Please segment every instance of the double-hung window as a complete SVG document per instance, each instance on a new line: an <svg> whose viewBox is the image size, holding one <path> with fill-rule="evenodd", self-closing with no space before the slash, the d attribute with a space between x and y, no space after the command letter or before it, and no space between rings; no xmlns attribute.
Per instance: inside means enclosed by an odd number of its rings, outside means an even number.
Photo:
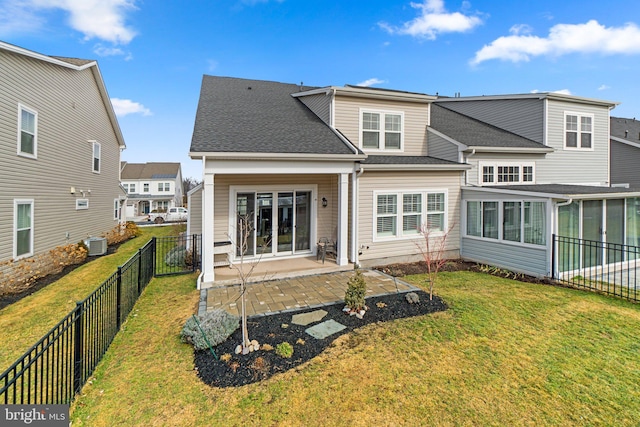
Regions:
<svg viewBox="0 0 640 427"><path fill-rule="evenodd" d="M158 182L158 192L169 192L170 190L170 183L168 182L163 182L165 183L160 182L159 184Z"/></svg>
<svg viewBox="0 0 640 427"><path fill-rule="evenodd" d="M92 169L94 173L100 173L101 161L101 146L99 142L93 141L93 154Z"/></svg>
<svg viewBox="0 0 640 427"><path fill-rule="evenodd" d="M389 112L363 111L361 117L362 140L361 144L363 149L378 150L401 151L403 138L403 114L398 112Z"/></svg>
<svg viewBox="0 0 640 427"><path fill-rule="evenodd" d="M143 192L145 193L149 193L150 189L150 184L148 183L143 183Z"/></svg>
<svg viewBox="0 0 640 427"><path fill-rule="evenodd" d="M37 112L19 104L18 129L18 140L17 153L22 156L36 158L37 156Z"/></svg>
<svg viewBox="0 0 640 427"><path fill-rule="evenodd" d="M14 258L23 257L33 255L33 208L34 204L33 200L14 200Z"/></svg>
<svg viewBox="0 0 640 427"><path fill-rule="evenodd" d="M565 148L570 149L584 149L591 150L593 147L592 143L593 137L593 116L584 114L572 113L565 113Z"/></svg>
<svg viewBox="0 0 640 427"><path fill-rule="evenodd" d="M376 228L374 237L383 239L393 237L409 237L419 235L425 227L432 231L444 231L446 224L446 193L442 191L409 190L395 193L380 193L375 195L375 218Z"/></svg>

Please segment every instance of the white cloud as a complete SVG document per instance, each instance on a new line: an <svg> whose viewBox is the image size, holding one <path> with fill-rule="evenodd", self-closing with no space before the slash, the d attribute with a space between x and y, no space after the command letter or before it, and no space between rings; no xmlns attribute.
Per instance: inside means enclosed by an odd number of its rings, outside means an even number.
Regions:
<svg viewBox="0 0 640 427"><path fill-rule="evenodd" d="M605 84L604 84L600 86L599 86L597 90L600 91L606 90L611 88L611 87Z"/></svg>
<svg viewBox="0 0 640 427"><path fill-rule="evenodd" d="M145 107L141 104L127 99L111 98L111 101L116 114L119 117L123 117L129 114L141 114L144 116L148 116L152 115L151 111Z"/></svg>
<svg viewBox="0 0 640 427"><path fill-rule="evenodd" d="M545 38L517 32L517 26L512 27L512 35L500 37L476 52L475 57L470 61L473 66L488 60L497 59L515 62L527 61L536 56L560 56L573 53L597 53L606 55L617 54L635 54L640 53L640 30L634 23L629 23L621 27L606 27L595 20L591 20L583 24L559 24L552 27L549 31L549 35Z"/></svg>
<svg viewBox="0 0 640 427"><path fill-rule="evenodd" d="M377 78L371 78L356 84L359 86L367 87L379 84L386 83L386 81L385 80L381 80Z"/></svg>
<svg viewBox="0 0 640 427"><path fill-rule="evenodd" d="M571 91L568 89L564 89L553 91L547 92L549 91L541 91L537 89L533 89L535 90L531 90L530 93L535 93L533 94L540 93L554 93L567 95L571 95Z"/></svg>
<svg viewBox="0 0 640 427"><path fill-rule="evenodd" d="M443 0L424 0L424 3L410 3L411 7L420 10L419 16L410 21L406 22L400 26L393 26L384 22L378 23L379 27L393 34L407 35L434 40L438 34L454 32L466 32L482 24L482 20L477 16L466 15L460 12L455 12L451 13L446 11ZM467 9L468 5L466 2L462 5Z"/></svg>
<svg viewBox="0 0 640 427"><path fill-rule="evenodd" d="M208 71L210 72L214 71L218 66L219 65L217 61L210 59L208 61L207 59Z"/></svg>
<svg viewBox="0 0 640 427"><path fill-rule="evenodd" d="M15 28L26 28L31 32L36 31L46 25L45 18L41 15L43 11L51 9L59 9L65 11L69 14L69 25L74 29L82 33L86 40L96 38L116 44L128 44L135 36L136 32L125 24L127 13L136 9L134 0L7 0L0 3L3 10L0 14L0 31L4 32L4 27L10 25Z"/></svg>

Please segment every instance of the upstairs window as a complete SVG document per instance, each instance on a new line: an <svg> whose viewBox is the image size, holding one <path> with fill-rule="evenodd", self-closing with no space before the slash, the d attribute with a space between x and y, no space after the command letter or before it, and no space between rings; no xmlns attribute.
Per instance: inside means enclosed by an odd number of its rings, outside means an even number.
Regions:
<svg viewBox="0 0 640 427"><path fill-rule="evenodd" d="M17 153L22 156L36 158L37 156L37 113L21 105L19 107L18 127L19 129Z"/></svg>
<svg viewBox="0 0 640 427"><path fill-rule="evenodd" d="M570 149L585 149L590 150L594 147L592 145L593 125L593 115L582 115L574 113L565 113L565 148Z"/></svg>
<svg viewBox="0 0 640 427"><path fill-rule="evenodd" d="M101 147L100 143L93 141L93 160L92 165L94 174L95 173L100 173L101 153Z"/></svg>
<svg viewBox="0 0 640 427"><path fill-rule="evenodd" d="M529 163L499 163L479 162L479 177L482 185L507 185L529 183L535 183L535 165L533 162Z"/></svg>
<svg viewBox="0 0 640 427"><path fill-rule="evenodd" d="M158 192L169 192L170 190L170 184L169 182L165 182L165 183L160 182L159 184L158 182Z"/></svg>
<svg viewBox="0 0 640 427"><path fill-rule="evenodd" d="M143 183L143 191L144 193L148 193L150 190L150 184L148 183Z"/></svg>
<svg viewBox="0 0 640 427"><path fill-rule="evenodd" d="M377 112L363 111L361 120L362 138L361 148L373 150L385 150L400 151L402 148L403 134L403 117L402 113L386 112Z"/></svg>
<svg viewBox="0 0 640 427"><path fill-rule="evenodd" d="M136 185L135 183L131 183L129 184L129 188L128 192L131 193L136 193Z"/></svg>

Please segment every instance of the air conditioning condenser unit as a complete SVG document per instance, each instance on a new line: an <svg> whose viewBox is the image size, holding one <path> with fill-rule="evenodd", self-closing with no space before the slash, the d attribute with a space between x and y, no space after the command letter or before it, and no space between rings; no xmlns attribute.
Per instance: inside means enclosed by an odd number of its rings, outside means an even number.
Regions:
<svg viewBox="0 0 640 427"><path fill-rule="evenodd" d="M104 255L107 251L107 242L106 238L102 237L91 237L84 242L88 248L89 252L88 251L88 256L93 256Z"/></svg>

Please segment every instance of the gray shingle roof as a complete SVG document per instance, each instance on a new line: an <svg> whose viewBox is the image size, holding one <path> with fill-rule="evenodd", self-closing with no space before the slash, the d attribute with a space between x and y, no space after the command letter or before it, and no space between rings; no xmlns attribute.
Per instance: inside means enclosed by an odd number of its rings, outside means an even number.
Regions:
<svg viewBox="0 0 640 427"><path fill-rule="evenodd" d="M126 163L121 172L121 179L124 180L152 179L163 179L176 178L179 170L180 170L180 163L152 162L147 163Z"/></svg>
<svg viewBox="0 0 640 427"><path fill-rule="evenodd" d="M430 127L440 132L469 147L498 147L543 149L548 151L548 147L535 141L528 139L505 130L454 111L433 102L431 112L431 120Z"/></svg>
<svg viewBox="0 0 640 427"><path fill-rule="evenodd" d="M61 61L66 62L73 65L80 66L85 65L92 62L96 62L94 60L75 58L56 56L51 56L51 58L54 58Z"/></svg>
<svg viewBox="0 0 640 427"><path fill-rule="evenodd" d="M369 155L365 160L360 162L363 164L394 165L457 165L462 165L459 163L450 161L427 156L404 156L390 155L386 156L382 155Z"/></svg>
<svg viewBox="0 0 640 427"><path fill-rule="evenodd" d="M610 117L610 132L611 136L623 139L640 145L640 122L634 118L628 118Z"/></svg>
<svg viewBox="0 0 640 427"><path fill-rule="evenodd" d="M585 196L597 194L635 193L638 193L638 189L625 188L619 187L588 186L576 185L553 184L534 184L530 185L491 186L485 188L511 190L527 192L544 193L552 194L565 197L570 197Z"/></svg>
<svg viewBox="0 0 640 427"><path fill-rule="evenodd" d="M353 150L328 126L299 100L290 95L301 90L299 85L225 77L217 77L204 75L190 150L191 153L208 152L245 153L281 153L354 155ZM302 90L309 90L313 88L303 86Z"/></svg>

